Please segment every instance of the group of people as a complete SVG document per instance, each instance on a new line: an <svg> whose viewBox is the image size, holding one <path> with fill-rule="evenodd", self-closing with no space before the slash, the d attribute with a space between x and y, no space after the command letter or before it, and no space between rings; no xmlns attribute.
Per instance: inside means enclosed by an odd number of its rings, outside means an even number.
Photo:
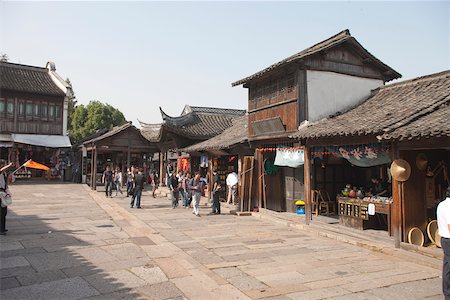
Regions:
<svg viewBox="0 0 450 300"><path fill-rule="evenodd" d="M133 208L136 204L136 208L141 208L141 202L142 192L144 187L147 182L152 185L152 194L155 198L155 192L158 187L159 183L159 179L156 171L153 171L150 176L146 179L142 168L138 168L133 166L127 169L126 180L126 197L131 197L130 208ZM116 192L115 195L122 194L123 175L119 167L114 170L108 165L107 165L102 177L102 181L105 185L105 189L106 197L112 197L112 192L113 188Z"/></svg>
<svg viewBox="0 0 450 300"><path fill-rule="evenodd" d="M172 202L172 209L175 209L179 204L180 196L182 202L182 206L186 208L190 208L192 204L193 212L196 216L200 217L199 211L200 201L202 194L206 184L204 180L200 176L200 172L195 172L194 177L192 177L190 172L184 172L180 170L178 173L173 172L168 175L167 184L171 192Z"/></svg>
<svg viewBox="0 0 450 300"><path fill-rule="evenodd" d="M190 172L177 171L179 173L173 172L168 174L167 185L170 189L172 201L172 209L175 209L179 204L180 199L183 207L188 208L192 206L194 215L199 216L199 208L200 200L206 185L205 179L201 178L199 172L196 172L193 178ZM213 178L211 183L212 209L211 214L220 214L221 212L219 196L223 192L223 188L220 182L218 172L214 168L213 173ZM238 179L236 173L232 172L227 176L228 196L227 203L237 204L237 187Z"/></svg>

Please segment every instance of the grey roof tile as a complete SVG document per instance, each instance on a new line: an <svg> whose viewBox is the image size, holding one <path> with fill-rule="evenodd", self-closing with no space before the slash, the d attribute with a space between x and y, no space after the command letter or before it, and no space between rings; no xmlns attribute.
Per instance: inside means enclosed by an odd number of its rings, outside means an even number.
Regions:
<svg viewBox="0 0 450 300"><path fill-rule="evenodd" d="M57 96L65 96L65 92L57 86L50 76L46 68L4 62L0 62L0 88L3 90L31 93L37 94Z"/></svg>

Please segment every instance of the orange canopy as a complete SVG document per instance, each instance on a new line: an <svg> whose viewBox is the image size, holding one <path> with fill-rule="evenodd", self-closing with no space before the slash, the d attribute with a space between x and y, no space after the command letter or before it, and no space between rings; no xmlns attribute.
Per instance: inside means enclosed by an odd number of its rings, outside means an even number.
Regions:
<svg viewBox="0 0 450 300"><path fill-rule="evenodd" d="M31 159L25 163L24 166L28 168L40 169L43 170L48 171L49 169L50 168L42 164L35 162Z"/></svg>

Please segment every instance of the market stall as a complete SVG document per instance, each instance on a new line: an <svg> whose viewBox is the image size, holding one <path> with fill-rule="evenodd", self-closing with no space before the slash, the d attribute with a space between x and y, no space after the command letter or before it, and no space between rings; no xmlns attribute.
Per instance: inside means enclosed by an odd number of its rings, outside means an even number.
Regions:
<svg viewBox="0 0 450 300"><path fill-rule="evenodd" d="M391 235L392 205L391 189L389 168L391 160L389 154L390 150L388 145L378 144L365 144L361 145L329 146L311 147L311 153L313 160L313 172L312 176L313 196L312 202L317 215L323 212L322 208L326 206L325 214L330 215L336 212L340 224L349 227L362 230L368 229L385 230Z"/></svg>

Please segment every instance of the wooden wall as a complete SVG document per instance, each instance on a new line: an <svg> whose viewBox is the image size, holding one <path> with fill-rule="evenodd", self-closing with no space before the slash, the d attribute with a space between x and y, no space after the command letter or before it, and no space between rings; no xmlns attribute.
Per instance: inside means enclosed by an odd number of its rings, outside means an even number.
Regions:
<svg viewBox="0 0 450 300"><path fill-rule="evenodd" d="M63 135L63 113L64 97L57 97L23 93L15 93L2 91L1 94L0 101L5 101L5 111L0 114L0 132L32 134L55 135ZM14 108L13 113L7 113L7 103L13 104ZM53 107L55 114L53 118L49 116L50 107ZM27 114L27 105L32 105L32 114ZM47 114L43 116L42 111L44 105L47 110ZM35 115L35 105L37 105L39 110L39 114ZM56 109L60 110L58 116L56 116ZM20 109L24 113L19 113Z"/></svg>
<svg viewBox="0 0 450 300"><path fill-rule="evenodd" d="M275 117L281 117L282 122L285 126L286 131L289 132L296 131L298 127L297 104L296 98L293 102L287 103L280 106L269 108L255 112L249 114L249 136L255 136L253 129L251 124L256 121L274 118Z"/></svg>
<svg viewBox="0 0 450 300"><path fill-rule="evenodd" d="M285 131L295 131L299 125L298 112L298 105L297 101L299 93L298 74L297 72L292 72L288 74L282 73L277 73L269 78L260 80L249 85L249 99L248 103L249 119L249 136L255 136L255 132L251 126L252 122L270 119L276 117L280 117L287 130Z"/></svg>

